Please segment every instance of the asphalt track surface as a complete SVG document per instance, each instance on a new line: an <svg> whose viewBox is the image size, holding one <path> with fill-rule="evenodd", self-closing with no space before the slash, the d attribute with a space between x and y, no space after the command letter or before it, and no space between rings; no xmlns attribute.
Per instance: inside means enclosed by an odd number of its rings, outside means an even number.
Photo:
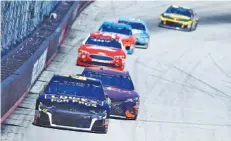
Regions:
<svg viewBox="0 0 231 141"><path fill-rule="evenodd" d="M231 2L157 2L153 1L145 2L122 2L96 1L88 7L74 23L72 29L55 59L48 68L41 76L29 95L21 105L7 121L8 125L4 125L4 140L35 141L124 141L227 141L231 140L231 57L231 35ZM33 117L35 100L38 92L54 73L59 74L65 74L80 73L84 68L75 66L75 61L77 54L77 48L89 32L95 31L104 20L114 20L119 17L133 17L142 19L147 22L151 35L151 39L150 46L147 50L143 49L136 49L134 55L129 55L126 64L126 68L130 73L134 82L136 89L141 95L141 103L139 116L137 121L132 121L111 119L108 134L98 134L38 127L31 124ZM158 19L159 15L171 4L182 4L194 8L200 17L200 22L196 31L192 32L184 32L165 29L157 27Z"/></svg>

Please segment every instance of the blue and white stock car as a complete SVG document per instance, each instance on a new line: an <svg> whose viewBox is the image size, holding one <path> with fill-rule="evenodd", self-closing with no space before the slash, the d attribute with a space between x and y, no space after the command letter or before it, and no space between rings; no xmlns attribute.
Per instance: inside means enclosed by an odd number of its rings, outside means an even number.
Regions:
<svg viewBox="0 0 231 141"><path fill-rule="evenodd" d="M148 30L148 29L145 22L139 19L130 19L120 18L118 21L118 23L122 23L130 25L132 28L133 35L136 37L136 42L135 47L140 48L148 48L150 37Z"/></svg>
<svg viewBox="0 0 231 141"><path fill-rule="evenodd" d="M68 76L54 75L50 81L45 87L44 89L40 94L36 101L34 121L33 122L34 125L49 127L57 128L61 128L75 130L80 130L94 132L107 133L109 121L110 111L110 101L105 94L102 86L101 81L89 78L78 76Z"/></svg>

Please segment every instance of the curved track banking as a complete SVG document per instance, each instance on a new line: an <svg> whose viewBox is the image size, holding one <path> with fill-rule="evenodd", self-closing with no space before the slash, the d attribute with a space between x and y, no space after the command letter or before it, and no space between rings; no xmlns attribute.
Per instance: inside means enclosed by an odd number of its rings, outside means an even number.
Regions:
<svg viewBox="0 0 231 141"><path fill-rule="evenodd" d="M231 141L231 67L230 62L231 58L230 54L231 30L231 2L157 2L153 1L145 2L138 1L134 2L116 2L96 1L87 8L75 22L69 35L59 53L47 70L43 72L38 82L34 87L23 104L25 113L25 107L29 107L27 114L18 115L28 124L19 124L25 128L18 127L17 132L22 135L17 140L29 141L74 141L78 140L85 141L186 141ZM98 134L55 129L32 126L33 111L36 94L53 73L72 73L81 72L83 68L75 66L75 61L77 54L77 48L89 32L96 30L103 20L114 20L119 17L133 17L140 18L146 21L151 33L151 39L150 46L147 50L141 49L136 49L134 55L129 56L127 60L126 68L131 74L137 90L141 96L141 102L140 113L137 121L115 120L111 118L108 134ZM158 17L169 5L174 4L182 4L194 8L200 16L200 22L196 31L189 33L165 29L157 27ZM16 138L14 133L12 140Z"/></svg>

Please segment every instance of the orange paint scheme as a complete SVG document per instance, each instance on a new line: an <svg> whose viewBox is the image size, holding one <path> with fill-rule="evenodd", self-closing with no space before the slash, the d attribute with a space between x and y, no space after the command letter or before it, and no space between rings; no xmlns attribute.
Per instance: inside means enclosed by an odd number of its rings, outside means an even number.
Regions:
<svg viewBox="0 0 231 141"><path fill-rule="evenodd" d="M135 45L136 41L136 38L134 36L120 35L122 34L112 33L105 33L97 31L98 32L91 33L91 36L93 36L97 38L105 38L109 39L112 38L118 40L120 40L123 44L124 48L125 47L129 46L130 47L134 45Z"/></svg>
<svg viewBox="0 0 231 141"><path fill-rule="evenodd" d="M137 105L135 106L134 106L132 111L127 110L125 113L125 116L128 118L135 118L137 116L138 110L138 105Z"/></svg>
<svg viewBox="0 0 231 141"><path fill-rule="evenodd" d="M122 42L125 47L129 46L130 47L134 46L136 42L136 38L132 36L127 36L129 37L124 37L122 40Z"/></svg>

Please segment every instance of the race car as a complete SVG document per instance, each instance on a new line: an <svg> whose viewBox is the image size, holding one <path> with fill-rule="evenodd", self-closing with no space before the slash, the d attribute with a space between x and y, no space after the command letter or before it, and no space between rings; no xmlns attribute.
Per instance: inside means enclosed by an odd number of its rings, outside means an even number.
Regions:
<svg viewBox="0 0 231 141"><path fill-rule="evenodd" d="M113 35L119 36L120 37L123 44L124 48L128 55L129 54L133 54L134 50L134 46L136 41L136 39L134 35L133 37L132 30L131 26L127 25L128 24L124 24L113 22L106 22L108 21L104 22L103 23L100 27L98 31L107 33Z"/></svg>
<svg viewBox="0 0 231 141"><path fill-rule="evenodd" d="M117 36L108 35L104 33L100 32L92 32L86 39L83 43L78 49L78 56L77 58L76 65L88 67L95 66L104 66L120 70L123 70L125 65L126 54L124 50L121 48L123 48L123 44L122 43Z"/></svg>
<svg viewBox="0 0 231 141"><path fill-rule="evenodd" d="M54 75L47 85L45 86L43 91L39 95L36 101L35 112L33 124L35 125L48 127L69 129L74 130L79 130L93 132L103 133L107 133L108 129L110 113L110 100L104 93L101 82L98 80L81 76L76 76Z"/></svg>
<svg viewBox="0 0 231 141"><path fill-rule="evenodd" d="M191 31L196 30L199 20L198 15L192 9L185 7L173 5L166 10L166 12L161 14L160 19L161 20L159 24L160 27L168 28L173 29L175 29L183 31Z"/></svg>
<svg viewBox="0 0 231 141"><path fill-rule="evenodd" d="M132 31L133 35L137 38L136 39L135 47L142 48L148 48L149 41L150 37L148 30L148 29L145 22L139 19L126 19L122 18L118 20L118 23L122 23L130 25L132 27Z"/></svg>
<svg viewBox="0 0 231 141"><path fill-rule="evenodd" d="M139 107L140 101L140 97L138 93L136 92L131 78L129 74L129 72L125 71L114 70L101 67L103 68L85 68L83 72L82 73L83 76L97 79L101 81L105 92L107 94L111 101L111 110L110 117L114 118L118 118L136 120L138 116Z"/></svg>

